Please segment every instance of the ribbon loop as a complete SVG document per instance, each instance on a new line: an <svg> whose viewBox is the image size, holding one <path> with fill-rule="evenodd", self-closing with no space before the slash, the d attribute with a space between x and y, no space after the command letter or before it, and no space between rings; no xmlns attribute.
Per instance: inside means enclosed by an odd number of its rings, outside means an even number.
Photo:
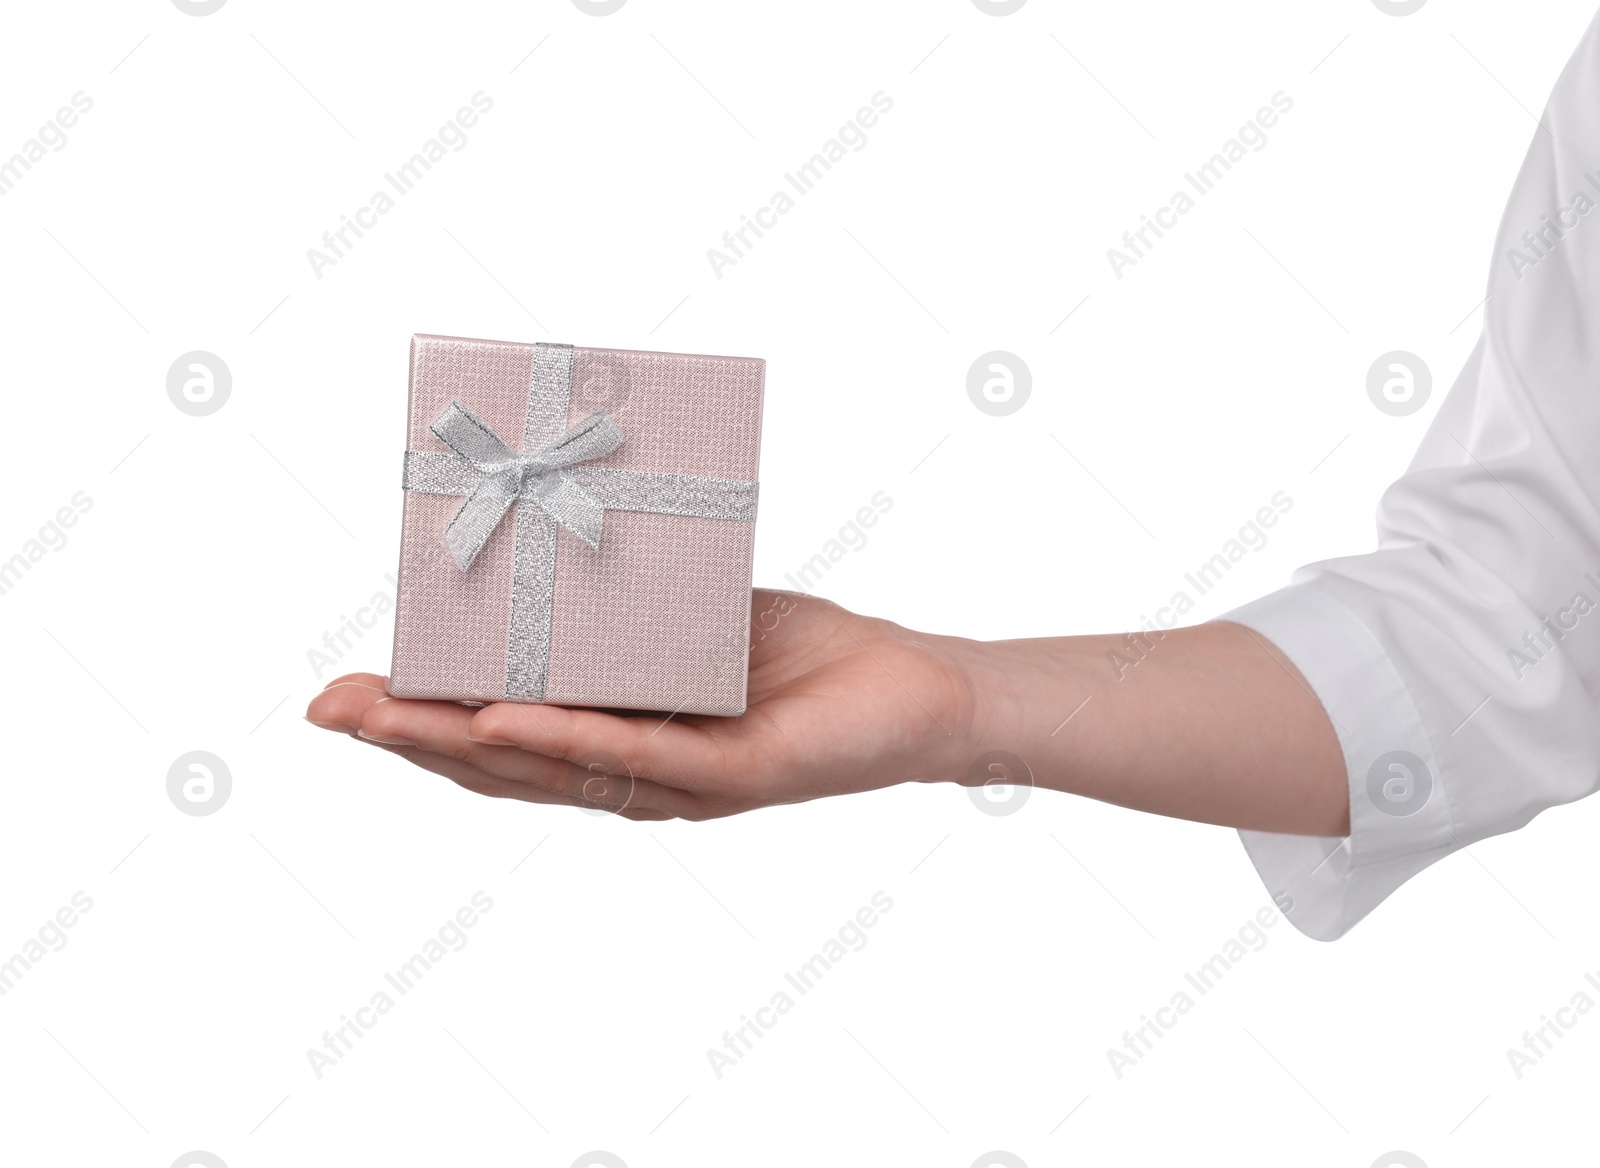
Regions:
<svg viewBox="0 0 1600 1168"><path fill-rule="evenodd" d="M478 477L470 493L445 528L445 541L459 570L467 571L513 503L536 506L592 549L598 547L603 528L604 506L565 472L571 467L609 454L623 443L624 433L608 415L595 413L569 429L563 436L540 450L522 453L512 451L487 423L456 399L430 428L433 434L470 464Z"/></svg>
<svg viewBox="0 0 1600 1168"><path fill-rule="evenodd" d="M565 435L534 456L540 465L552 469L562 469L609 454L623 444L624 435L619 425L607 415L596 412L569 429Z"/></svg>
<svg viewBox="0 0 1600 1168"><path fill-rule="evenodd" d="M493 431L485 422L458 400L454 400L429 429L441 441L474 464L479 470L487 472L498 465L514 460L517 456Z"/></svg>

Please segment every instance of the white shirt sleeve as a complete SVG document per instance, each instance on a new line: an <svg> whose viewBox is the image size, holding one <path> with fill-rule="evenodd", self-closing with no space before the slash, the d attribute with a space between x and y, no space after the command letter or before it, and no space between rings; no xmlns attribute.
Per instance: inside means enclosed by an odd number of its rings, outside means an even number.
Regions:
<svg viewBox="0 0 1600 1168"><path fill-rule="evenodd" d="M1600 116L1600 17L1596 15L1557 82L1509 199L1496 239L1482 334L1403 476L1384 492L1377 512L1378 551L1303 566L1287 587L1222 615L1269 638L1296 664L1333 721L1347 763L1351 829L1346 839L1241 831L1243 845L1271 894L1291 898L1286 916L1308 937L1335 940L1420 870L1467 844L1522 827L1543 809L1582 798L1600 786L1600 395Z"/></svg>

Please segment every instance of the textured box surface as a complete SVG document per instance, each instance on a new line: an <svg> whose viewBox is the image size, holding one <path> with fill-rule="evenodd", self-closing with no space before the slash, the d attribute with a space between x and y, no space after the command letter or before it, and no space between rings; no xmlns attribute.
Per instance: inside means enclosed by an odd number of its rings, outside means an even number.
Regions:
<svg viewBox="0 0 1600 1168"><path fill-rule="evenodd" d="M463 503L463 495L405 490L391 692L394 696L483 701L507 700L732 715L745 710L755 498L765 366L761 359L539 345L420 335L412 341L407 451L460 459L430 428L458 400L513 450L522 450L530 413L550 408L544 431L557 435L600 412L621 426L623 443L576 473L651 472L749 485L750 519L732 519L607 507L602 534L595 549L553 521L523 494L493 530L469 570L459 568L444 540L444 530ZM535 581L520 524L552 533L553 572L542 589ZM538 391L570 353L570 397L563 411ZM526 644L543 638L543 673L532 687Z"/></svg>

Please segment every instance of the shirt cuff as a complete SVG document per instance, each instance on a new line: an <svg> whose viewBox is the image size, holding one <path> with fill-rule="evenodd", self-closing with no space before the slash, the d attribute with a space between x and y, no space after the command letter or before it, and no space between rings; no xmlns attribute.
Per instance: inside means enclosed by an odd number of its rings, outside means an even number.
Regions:
<svg viewBox="0 0 1600 1168"><path fill-rule="evenodd" d="M1318 582L1296 583L1224 613L1217 619L1242 624L1266 637L1294 663L1334 724L1346 762L1351 828L1345 839L1244 830L1238 834L1262 881L1290 922L1306 936L1328 942L1340 937L1412 876L1461 846L1455 834L1439 760L1412 697L1378 638L1361 618Z"/></svg>

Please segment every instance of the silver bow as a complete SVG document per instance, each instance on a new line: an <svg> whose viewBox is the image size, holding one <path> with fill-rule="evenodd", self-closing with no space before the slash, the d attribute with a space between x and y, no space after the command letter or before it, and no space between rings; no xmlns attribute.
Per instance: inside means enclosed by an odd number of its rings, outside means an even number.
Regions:
<svg viewBox="0 0 1600 1168"><path fill-rule="evenodd" d="M444 539L458 568L466 572L513 503L536 506L591 548L598 548L604 521L605 506L566 472L569 467L601 457L620 447L625 437L621 429L607 414L595 413L572 427L560 438L537 451L520 454L510 449L489 426L457 399L430 428L432 433L471 464L482 477L444 529Z"/></svg>

